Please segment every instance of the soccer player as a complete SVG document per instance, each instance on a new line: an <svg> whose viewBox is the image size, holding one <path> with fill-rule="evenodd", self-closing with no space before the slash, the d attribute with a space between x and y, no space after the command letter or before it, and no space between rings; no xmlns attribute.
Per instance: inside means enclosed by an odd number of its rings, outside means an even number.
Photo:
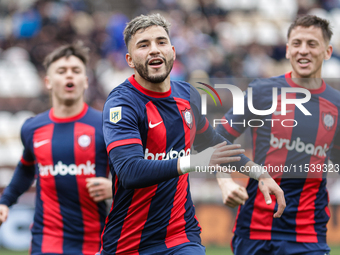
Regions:
<svg viewBox="0 0 340 255"><path fill-rule="evenodd" d="M235 254L306 254L323 255L328 254L330 250L326 242L326 225L330 216L328 206L328 195L326 187L326 179L321 171L327 171L328 159L333 161L333 171L339 168L340 158L340 124L339 120L340 108L340 92L327 85L321 78L322 61L330 59L333 47L329 44L332 34L328 21L315 16L308 15L297 18L288 30L288 42L286 46L286 58L290 60L292 71L281 76L259 80L254 80L251 84L254 108L258 110L265 110L272 107L272 92L274 88L278 88L277 107L271 115L259 116L251 113L245 103L245 115L232 115L232 109L224 115L228 123L217 126L217 131L225 137L232 141L242 133L247 128L242 125L230 125L231 122L247 122L251 119L261 119L265 125L251 128L252 133L254 161L258 164L268 167L286 167L274 175L275 180L284 191L287 203L284 215L279 219L271 217L276 207L275 202L268 206L262 206L263 199L259 194L258 183L250 179L246 191L242 189L229 178L219 179L226 204L232 206L240 205L234 231L232 246ZM297 107L293 104L288 104L285 115L281 103L285 100L282 91L291 88L301 88L309 90L311 94L311 98ZM304 100L307 93L286 93L287 99ZM301 111L306 109L311 115L306 112ZM264 121L270 118L274 121Z"/></svg>
<svg viewBox="0 0 340 255"><path fill-rule="evenodd" d="M169 24L159 13L147 16L140 15L128 23L124 31L124 38L128 51L126 58L128 65L134 69L134 74L111 92L104 106L103 117L103 125L104 137L112 165L112 170L114 191L112 208L107 219L102 238L102 248L100 254L205 254L205 249L201 244L199 223L195 217L195 212L189 189L188 172L196 170L194 166L214 166L221 163L231 163L241 166L255 166L253 162L240 153L245 152L236 145L227 145L224 139L214 131L207 121L200 113L200 94L187 82L171 81L169 75L175 59L175 50L169 39ZM263 178L267 175L251 171L254 177L259 179L267 204L271 203L269 193L273 193L279 198L280 206L274 217L280 217L285 206L284 196L278 185L270 178ZM196 148L200 153L190 156L193 140Z"/></svg>
<svg viewBox="0 0 340 255"><path fill-rule="evenodd" d="M61 46L47 56L44 63L47 71L45 79L45 85L51 92L53 108L27 120L23 125L21 131L21 137L24 148L22 158L16 168L13 178L0 199L0 224L6 220L8 213L8 207L15 203L21 194L28 190L36 175L36 200L34 222L31 230L32 234L31 255L46 254L93 254L99 250L100 244L100 235L103 228L106 215L106 204L103 200L112 196L112 182L106 178L109 170L105 144L103 139L101 113L84 103L84 92L88 85L88 79L86 75L86 64L88 60L88 50L80 43Z"/></svg>

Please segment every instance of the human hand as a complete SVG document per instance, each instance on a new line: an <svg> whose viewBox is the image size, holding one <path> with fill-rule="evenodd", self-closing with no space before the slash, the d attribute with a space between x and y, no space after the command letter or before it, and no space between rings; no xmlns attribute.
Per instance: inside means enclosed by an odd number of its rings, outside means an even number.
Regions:
<svg viewBox="0 0 340 255"><path fill-rule="evenodd" d="M248 197L248 195L246 189L235 182L233 180L230 175L231 174L226 174L220 172L216 174L217 180L222 192L222 195L223 203L228 206L232 208L233 208L242 204L243 206Z"/></svg>
<svg viewBox="0 0 340 255"><path fill-rule="evenodd" d="M99 202L109 198L112 198L112 182L108 179L104 177L94 177L90 178L87 178L86 181L87 182L86 187L88 190L90 196L95 202Z"/></svg>
<svg viewBox="0 0 340 255"><path fill-rule="evenodd" d="M275 195L278 206L278 208L277 212L275 212L273 217L276 218L280 218L286 206L286 204L283 191L276 182L272 179L268 173L263 173L260 177L258 181L259 182L258 186L263 195L265 200L268 205L272 203L272 199L271 199L270 195Z"/></svg>
<svg viewBox="0 0 340 255"><path fill-rule="evenodd" d="M8 206L4 205L5 204L0 204L0 226L6 221L8 216L9 210Z"/></svg>

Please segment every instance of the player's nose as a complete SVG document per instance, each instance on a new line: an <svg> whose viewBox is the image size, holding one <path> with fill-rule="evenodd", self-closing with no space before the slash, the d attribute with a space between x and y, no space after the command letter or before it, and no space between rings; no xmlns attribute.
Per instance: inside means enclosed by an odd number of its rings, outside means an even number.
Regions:
<svg viewBox="0 0 340 255"><path fill-rule="evenodd" d="M160 51L156 42L152 42L150 46L150 50L149 54L152 55L159 54L160 52Z"/></svg>
<svg viewBox="0 0 340 255"><path fill-rule="evenodd" d="M301 55L305 55L309 53L309 49L307 43L301 43L301 44L298 50Z"/></svg>

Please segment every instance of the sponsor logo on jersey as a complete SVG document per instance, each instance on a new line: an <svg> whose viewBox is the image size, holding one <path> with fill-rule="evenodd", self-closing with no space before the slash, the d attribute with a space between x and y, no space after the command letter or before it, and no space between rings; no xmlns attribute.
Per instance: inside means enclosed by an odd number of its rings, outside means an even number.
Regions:
<svg viewBox="0 0 340 255"><path fill-rule="evenodd" d="M330 131L333 127L335 123L336 116L331 114L330 112L326 113L327 112L322 112L322 122L324 126L326 129L326 130Z"/></svg>
<svg viewBox="0 0 340 255"><path fill-rule="evenodd" d="M186 151L183 149L178 152L172 148L167 154L163 153L156 153L156 154L149 152L149 150L150 149L146 148L145 153L145 159L152 160L166 160L173 159L190 155L190 149L189 147Z"/></svg>
<svg viewBox="0 0 340 255"><path fill-rule="evenodd" d="M38 148L50 142L50 140L48 139L44 140L38 142L34 142L33 145L34 148Z"/></svg>
<svg viewBox="0 0 340 255"><path fill-rule="evenodd" d="M78 142L79 146L83 148L87 148L91 143L91 137L87 135L82 135L78 137Z"/></svg>
<svg viewBox="0 0 340 255"><path fill-rule="evenodd" d="M317 155L320 157L326 157L326 153L329 149L328 145L326 142L323 147L319 145L315 147L315 145L311 143L304 144L303 140L302 142L300 137L297 137L296 140L290 141L292 140L281 138L276 138L272 133L271 135L270 144L272 147L280 149L284 147L289 151L295 150L300 153L304 152L307 154L316 156Z"/></svg>
<svg viewBox="0 0 340 255"><path fill-rule="evenodd" d="M151 120L149 123L149 127L150 129L154 128L162 123L164 121L157 122L159 123L152 124Z"/></svg>
<svg viewBox="0 0 340 255"><path fill-rule="evenodd" d="M116 123L121 120L122 116L122 107L113 107L115 108L110 108L110 122Z"/></svg>
<svg viewBox="0 0 340 255"><path fill-rule="evenodd" d="M82 164L78 165L72 164L68 165L64 164L60 161L54 166L52 165L48 165L44 166L39 163L38 165L39 169L40 176L49 176L47 175L55 176L59 175L64 176L68 174L69 175L95 175L95 164L92 164L89 160L85 163L87 164Z"/></svg>
<svg viewBox="0 0 340 255"><path fill-rule="evenodd" d="M183 119L185 120L186 124L189 128L190 129L192 128L193 124L193 119L191 111L192 110L186 109L182 111Z"/></svg>

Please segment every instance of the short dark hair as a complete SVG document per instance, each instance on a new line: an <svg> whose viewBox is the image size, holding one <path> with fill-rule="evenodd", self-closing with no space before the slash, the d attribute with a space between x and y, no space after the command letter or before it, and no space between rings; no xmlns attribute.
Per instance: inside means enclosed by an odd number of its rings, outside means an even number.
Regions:
<svg viewBox="0 0 340 255"><path fill-rule="evenodd" d="M330 41L333 34L333 33L330 27L329 21L321 18L314 15L304 15L306 16L301 16L296 18L295 20L290 26L288 30L287 37L289 39L291 32L294 28L298 26L307 27L313 26L316 27L321 28L323 35L324 40L328 42Z"/></svg>
<svg viewBox="0 0 340 255"><path fill-rule="evenodd" d="M125 29L124 30L123 35L124 33L124 39L126 47L128 47L128 44L132 37L137 31L141 29L145 29L152 26L159 26L163 27L169 37L169 28L171 24L162 16L158 13L157 14L153 14L145 16L146 15L141 15L128 22Z"/></svg>
<svg viewBox="0 0 340 255"><path fill-rule="evenodd" d="M78 41L78 42L61 46L57 48L45 57L43 64L46 70L47 70L52 63L63 57L69 58L72 55L78 57L84 64L86 66L89 60L89 48L84 46L83 42L82 41Z"/></svg>

